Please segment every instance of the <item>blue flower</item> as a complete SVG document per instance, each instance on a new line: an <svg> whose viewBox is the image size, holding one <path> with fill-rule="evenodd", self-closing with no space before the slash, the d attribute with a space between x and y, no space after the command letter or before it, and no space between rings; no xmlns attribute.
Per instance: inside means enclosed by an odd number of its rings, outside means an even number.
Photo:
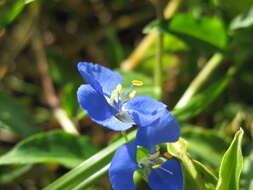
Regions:
<svg viewBox="0 0 253 190"><path fill-rule="evenodd" d="M169 160L161 156L159 152L158 153L156 152L141 163L137 163L136 159L136 155L137 147L135 142L129 142L129 143L122 145L116 152L112 160L111 165L109 169L109 176L114 190L134 190L136 189L133 178L133 175L136 170L142 170L146 178L148 183L152 190L182 190L183 186L183 178L180 164L177 160L171 159Z"/></svg>
<svg viewBox="0 0 253 190"><path fill-rule="evenodd" d="M147 96L135 96L135 91L132 91L132 86L128 89L124 91L121 85L122 79L120 74L104 67L103 66L86 62L80 62L78 65L78 69L83 78L87 83L79 87L77 94L79 103L82 109L85 110L92 120L105 127L118 131L123 131L128 129L135 125L141 126L137 133L137 137L136 144L150 148L157 144L165 142L176 142L179 136L179 127L174 118L167 110L166 105ZM142 82L134 80L133 85L141 85ZM158 139L156 134L160 134Z"/></svg>

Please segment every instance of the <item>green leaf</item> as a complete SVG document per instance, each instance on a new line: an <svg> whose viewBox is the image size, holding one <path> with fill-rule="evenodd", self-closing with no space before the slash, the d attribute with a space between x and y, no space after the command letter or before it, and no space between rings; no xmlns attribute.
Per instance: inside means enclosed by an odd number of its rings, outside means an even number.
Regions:
<svg viewBox="0 0 253 190"><path fill-rule="evenodd" d="M1 157L0 158L0 165L13 164L23 164L46 163L58 163L63 165L69 168L73 168L79 164L84 160L90 156L97 152L97 147L92 143L88 137L82 136L76 136L66 133L62 131L55 131L51 132L37 134L26 139L17 144L13 149Z"/></svg>
<svg viewBox="0 0 253 190"><path fill-rule="evenodd" d="M28 113L19 105L16 99L10 96L0 93L0 129L3 128L9 130L22 137L25 137L33 134L38 130L34 127L36 127L33 123L29 117Z"/></svg>
<svg viewBox="0 0 253 190"><path fill-rule="evenodd" d="M246 28L252 26L253 24L253 7L251 7L248 11L237 16L237 17L233 19L230 25L230 29L234 30L242 28Z"/></svg>
<svg viewBox="0 0 253 190"><path fill-rule="evenodd" d="M174 17L171 20L167 21L167 25L165 29L169 32L172 33L181 38L188 43L192 45L192 47L196 47L199 46L203 47L212 48L225 49L227 44L227 32L222 20L212 17L205 17L197 18L190 14L179 14Z"/></svg>
<svg viewBox="0 0 253 190"><path fill-rule="evenodd" d="M236 133L234 138L230 146L226 152L225 153L222 160L219 173L219 178L216 190L239 190L239 185L240 175L242 170L243 164L243 158L241 149L242 139L244 133L245 132L241 129L236 132Z"/></svg>
<svg viewBox="0 0 253 190"><path fill-rule="evenodd" d="M124 88L126 89L130 87L131 85L131 81L134 80L140 80L144 82L144 85L142 86L137 87L133 87L133 90L136 90L137 92L136 96L137 95L147 95L156 99L160 99L161 95L159 89L155 88L154 84L153 83L152 79L143 74L135 72L125 72L119 71L120 73L123 77L123 83L122 83Z"/></svg>
<svg viewBox="0 0 253 190"><path fill-rule="evenodd" d="M4 28L14 20L20 13L24 8L25 6L25 4L32 2L28 0L6 0L4 4L0 5L0 30Z"/></svg>
<svg viewBox="0 0 253 190"><path fill-rule="evenodd" d="M183 127L181 133L182 137L186 139L187 139L188 145L188 150L191 155L197 160L199 160L204 163L215 167L218 168L221 161L223 152L225 152L227 145L227 144L222 137L218 136L216 131L214 130L209 130L191 126L192 127ZM213 155L211 156L206 156L208 155Z"/></svg>
<svg viewBox="0 0 253 190"><path fill-rule="evenodd" d="M137 147L136 159L137 163L140 163L145 159L145 157L146 159L149 154L149 150L147 148L140 146Z"/></svg>

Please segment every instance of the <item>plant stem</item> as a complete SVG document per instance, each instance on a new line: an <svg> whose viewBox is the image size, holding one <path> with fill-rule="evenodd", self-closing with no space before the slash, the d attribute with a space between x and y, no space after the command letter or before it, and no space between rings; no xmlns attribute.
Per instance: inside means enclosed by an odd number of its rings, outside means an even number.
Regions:
<svg viewBox="0 0 253 190"><path fill-rule="evenodd" d="M162 85L162 65L163 47L163 35L161 31L159 29L158 31L157 39L156 56L156 61L154 67L154 84L156 88L161 89ZM157 19L160 21L162 21L163 17L162 9L161 0L157 0L156 3L156 9Z"/></svg>
<svg viewBox="0 0 253 190"><path fill-rule="evenodd" d="M87 178L82 182L74 188L71 190L81 190L85 189L90 185L94 183L94 180L97 180L106 174L110 166L110 163L106 165L101 169L99 170L89 177Z"/></svg>
<svg viewBox="0 0 253 190"><path fill-rule="evenodd" d="M121 131L121 133L124 138L126 143L130 142L129 141L128 137L126 133L126 131Z"/></svg>
<svg viewBox="0 0 253 190"><path fill-rule="evenodd" d="M124 71L130 71L135 69L138 65L145 54L146 51L152 44L157 37L157 33L150 33L143 38L143 39L134 50L130 55L121 65L121 69ZM164 11L164 17L167 19L171 18L174 15L178 9L180 5L182 0L170 0Z"/></svg>
<svg viewBox="0 0 253 190"><path fill-rule="evenodd" d="M192 98L192 96L196 94L196 93L205 83L212 73L221 63L223 59L223 55L220 53L215 53L211 58L206 64L205 66L200 72L194 80L193 80L176 105L175 108L180 108L186 105L188 101Z"/></svg>

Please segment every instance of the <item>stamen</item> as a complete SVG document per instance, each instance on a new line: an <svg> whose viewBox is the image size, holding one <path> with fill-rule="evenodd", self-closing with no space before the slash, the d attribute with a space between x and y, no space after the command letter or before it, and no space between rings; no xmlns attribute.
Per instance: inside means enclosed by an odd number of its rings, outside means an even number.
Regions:
<svg viewBox="0 0 253 190"><path fill-rule="evenodd" d="M133 80L131 81L132 85L137 86L143 86L144 85L143 81L137 80Z"/></svg>
<svg viewBox="0 0 253 190"><path fill-rule="evenodd" d="M121 92L122 88L122 85L120 84L119 83L116 87L116 91L119 92Z"/></svg>
<svg viewBox="0 0 253 190"><path fill-rule="evenodd" d="M173 175L173 172L170 171L162 167L159 167L159 169L161 169L166 172L172 175Z"/></svg>
<svg viewBox="0 0 253 190"><path fill-rule="evenodd" d="M157 165L153 165L152 168L155 169L160 167L162 165L158 164L155 164Z"/></svg>
<svg viewBox="0 0 253 190"><path fill-rule="evenodd" d="M136 94L136 91L135 90L131 92L130 91L129 98L133 98Z"/></svg>

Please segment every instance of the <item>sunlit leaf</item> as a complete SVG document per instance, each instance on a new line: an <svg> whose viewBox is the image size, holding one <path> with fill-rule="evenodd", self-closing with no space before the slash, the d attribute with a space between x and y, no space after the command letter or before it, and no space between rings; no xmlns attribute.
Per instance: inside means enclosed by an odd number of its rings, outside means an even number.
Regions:
<svg viewBox="0 0 253 190"><path fill-rule="evenodd" d="M23 164L46 163L58 163L63 165L69 168L73 168L79 164L84 160L90 156L97 152L97 147L92 143L88 137L84 136L76 136L66 133L62 131L55 131L51 132L37 134L26 139L17 144L13 149L1 157L0 158L0 165L15 164Z"/></svg>
<svg viewBox="0 0 253 190"><path fill-rule="evenodd" d="M226 152L225 153L222 160L219 173L219 178L216 190L239 190L239 185L240 175L242 170L243 164L243 157L241 149L242 139L244 133L245 132L241 129L236 132L236 133L234 138L230 146Z"/></svg>
<svg viewBox="0 0 253 190"><path fill-rule="evenodd" d="M24 8L25 6L25 4L27 4L33 1L34 0L7 0L2 4L0 6L0 30L2 29L12 22L20 13Z"/></svg>
<svg viewBox="0 0 253 190"><path fill-rule="evenodd" d="M207 48L213 48L224 49L227 44L227 33L226 29L222 20L214 17L203 17L197 18L190 14L178 14L170 20L167 20L167 23L163 22L162 23L157 21L153 22L145 28L145 31L152 31L156 28L161 28L157 30L168 32L173 34L184 40L186 42L190 44L194 47L200 46Z"/></svg>

